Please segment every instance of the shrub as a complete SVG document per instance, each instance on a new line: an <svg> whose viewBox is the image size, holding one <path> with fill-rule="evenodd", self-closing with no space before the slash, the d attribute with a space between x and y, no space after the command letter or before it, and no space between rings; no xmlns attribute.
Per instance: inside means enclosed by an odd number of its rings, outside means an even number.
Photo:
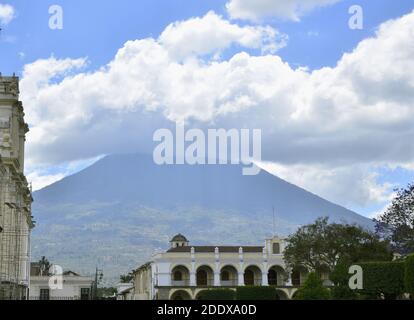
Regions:
<svg viewBox="0 0 414 320"><path fill-rule="evenodd" d="M235 300L236 293L234 290L226 289L212 289L210 290L205 290L200 292L199 295L199 300Z"/></svg>
<svg viewBox="0 0 414 320"><path fill-rule="evenodd" d="M239 300L277 300L278 298L279 297L275 288L266 286L247 286L243 287L238 287L237 290L236 299Z"/></svg>
<svg viewBox="0 0 414 320"><path fill-rule="evenodd" d="M323 286L322 280L318 276L318 275L314 273L310 273L305 281L304 286L297 291L294 298L296 300L328 300L330 297L330 290Z"/></svg>
<svg viewBox="0 0 414 320"><path fill-rule="evenodd" d="M360 292L369 298L376 298L395 299L399 296L404 293L404 272L405 267L404 262L371 262L367 263L359 263L363 270L363 288Z"/></svg>
<svg viewBox="0 0 414 320"><path fill-rule="evenodd" d="M410 294L411 299L414 299L414 254L413 254L409 256L408 256L405 261L405 275L404 279L406 292Z"/></svg>

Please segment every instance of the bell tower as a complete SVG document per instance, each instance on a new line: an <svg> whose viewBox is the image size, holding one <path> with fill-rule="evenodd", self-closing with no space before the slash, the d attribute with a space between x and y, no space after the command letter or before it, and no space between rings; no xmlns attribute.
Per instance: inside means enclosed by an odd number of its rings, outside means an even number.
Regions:
<svg viewBox="0 0 414 320"><path fill-rule="evenodd" d="M189 242L186 237L181 234L176 234L178 235L174 236L170 242L171 246L171 248L184 247L185 247L189 246Z"/></svg>
<svg viewBox="0 0 414 320"><path fill-rule="evenodd" d="M28 126L24 121L24 113L22 104L19 100L19 80L17 76L8 77L4 77L0 75L0 155L4 160L6 159L12 162L17 172L22 173L24 172L24 149L26 133L29 131Z"/></svg>
<svg viewBox="0 0 414 320"><path fill-rule="evenodd" d="M25 137L29 127L24 120L24 113L22 104L19 100L19 79L14 75L10 77L3 77L0 73L0 299L28 299L28 295L30 264L30 234L35 225L31 213L32 194L24 173L24 153Z"/></svg>
<svg viewBox="0 0 414 320"><path fill-rule="evenodd" d="M285 240L282 238L278 236L275 236L270 239L267 239L265 242L265 246L266 250L269 255L278 255L283 254L283 253L285 246Z"/></svg>

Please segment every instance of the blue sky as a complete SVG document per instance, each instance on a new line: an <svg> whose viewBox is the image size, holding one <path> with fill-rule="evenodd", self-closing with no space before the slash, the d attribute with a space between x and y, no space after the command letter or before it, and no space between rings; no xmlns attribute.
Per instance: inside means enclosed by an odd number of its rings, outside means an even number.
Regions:
<svg viewBox="0 0 414 320"><path fill-rule="evenodd" d="M48 57L53 54L57 57L88 57L90 62L89 68L94 69L110 61L118 49L128 40L150 37L156 37L172 22L203 15L211 10L226 16L225 0L206 1L192 0L169 1L159 0L83 1L79 0L51 1L40 0L36 1L4 1L15 8L17 17L13 22L3 28L2 35L0 68L4 74L16 73L20 74L25 63ZM317 9L310 14L302 17L300 23L278 18L266 19L266 23L276 27L289 36L289 45L278 53L289 64L316 68L335 65L344 52L351 51L361 39L371 36L381 22L398 17L412 10L414 5L414 0L367 0L363 1L343 1L333 6ZM54 4L60 4L64 10L64 29L59 31L49 29L48 24L49 17L48 8ZM353 4L361 5L364 10L364 29L351 31L347 23L349 18L348 9ZM24 59L18 57L21 52L25 54Z"/></svg>
<svg viewBox="0 0 414 320"><path fill-rule="evenodd" d="M276 16L264 17L258 20L234 19L226 6L231 0L199 1L177 0L136 1L130 0L82 1L78 0L54 1L36 0L0 1L0 5L8 4L14 8L14 17L9 23L3 23L0 38L0 71L4 74L16 73L22 77L24 67L30 65L37 66L37 62L42 60L49 61L52 56L57 60L86 58L87 63L73 74L92 75L112 61L117 53L127 41L150 38L156 40L168 25L177 21L186 21L195 17L203 17L211 10L223 20L242 28L269 26L288 37L286 45L272 54L288 64L293 71L300 67L308 67L307 73L327 67L335 68L344 53L353 51L362 40L375 36L378 26L390 19L398 19L414 10L414 0L339 1L327 6L318 7L300 14L300 21L293 21L287 17ZM291 170L274 171L275 173L314 192L366 215L370 215L383 209L387 202L383 197L390 196L393 187L405 185L414 180L413 162L409 158L413 150L405 150L403 144L398 151L389 151L390 156L376 162L376 151L366 156L356 157L357 153L365 148L361 145L354 148L355 164L361 172L366 171L368 176L361 178L361 193L372 192L364 199L345 193L335 194L330 190L332 185L344 183L347 188L353 188L349 184L355 174L353 159L346 163L337 157L328 164L325 158L307 161L283 160L269 155L269 160L282 163ZM80 151L70 147L61 157L55 154L62 151L56 146L67 138L58 136L48 144L43 143L41 148L28 136L29 155L28 168L29 176L43 185L82 168L101 156L118 150L97 141L96 145L103 146L92 151ZM251 56L264 57L261 47L239 45L236 41L220 51L220 62L229 61L240 52L246 52ZM349 7L356 4L364 9L364 30L352 30L348 27ZM63 8L64 26L62 30L51 30L48 26L49 17L48 8L55 3ZM38 104L24 100L28 113L29 125L33 128L46 128L46 124L36 115ZM63 81L73 70L55 75L48 80L48 93L55 85L61 86ZM36 148L55 161L49 162L39 156L31 156ZM408 129L394 139L411 139L411 133ZM109 115L100 109L91 115L102 119ZM211 63L214 49L208 57L196 57L206 63ZM306 179L306 174L297 175L298 169L297 165L306 172L315 173ZM340 125L335 132L336 141L342 141L340 134L343 129ZM378 130L386 130L383 123L380 129L373 127L369 134ZM303 158L305 153L297 152L296 160ZM315 177L321 177L321 183L314 186ZM379 192L383 193L376 201L372 195ZM123 151L141 151L138 147ZM32 80L27 76L26 86ZM402 122L393 125L404 127ZM370 135L367 144L373 143ZM361 130L360 135L365 136L366 132ZM74 129L68 126L67 133ZM331 182L327 177L336 177ZM158 113L153 122L158 121ZM377 141L378 149L382 141ZM190 38L187 45L192 45ZM354 120L355 127L359 120ZM349 132L353 130L351 124Z"/></svg>

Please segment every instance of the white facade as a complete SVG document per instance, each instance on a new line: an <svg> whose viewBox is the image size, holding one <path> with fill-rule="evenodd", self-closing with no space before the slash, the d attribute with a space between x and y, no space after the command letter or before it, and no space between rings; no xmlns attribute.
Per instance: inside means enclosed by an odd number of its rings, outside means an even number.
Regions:
<svg viewBox="0 0 414 320"><path fill-rule="evenodd" d="M285 299L291 298L295 288L301 285L306 275L306 270L289 270L284 261L283 254L285 243L283 239L276 237L265 241L265 246L215 246L191 246L186 238L181 235L176 235L171 242L171 247L167 252L156 254L150 263L143 265L134 272L135 299L144 300L161 299L165 300L172 299L196 299L199 292L208 288L216 288L220 287L233 288L246 285L266 286L270 285L280 288L280 298Z"/></svg>
<svg viewBox="0 0 414 320"><path fill-rule="evenodd" d="M93 277L84 277L71 272L67 272L60 276L55 276L51 277L47 276L32 276L30 280L30 300L90 300L93 281Z"/></svg>
<svg viewBox="0 0 414 320"><path fill-rule="evenodd" d="M120 283L116 286L117 292L117 300L133 300L134 292L134 287L132 283Z"/></svg>

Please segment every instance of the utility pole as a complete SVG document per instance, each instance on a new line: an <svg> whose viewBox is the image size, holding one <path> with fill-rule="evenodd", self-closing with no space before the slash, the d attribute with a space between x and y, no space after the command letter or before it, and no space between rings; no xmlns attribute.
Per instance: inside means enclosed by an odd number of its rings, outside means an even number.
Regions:
<svg viewBox="0 0 414 320"><path fill-rule="evenodd" d="M102 269L98 269L98 267L96 267L95 278L93 286L93 296L92 294L93 300L97 300L98 298L98 285L102 279L103 277L103 271Z"/></svg>

